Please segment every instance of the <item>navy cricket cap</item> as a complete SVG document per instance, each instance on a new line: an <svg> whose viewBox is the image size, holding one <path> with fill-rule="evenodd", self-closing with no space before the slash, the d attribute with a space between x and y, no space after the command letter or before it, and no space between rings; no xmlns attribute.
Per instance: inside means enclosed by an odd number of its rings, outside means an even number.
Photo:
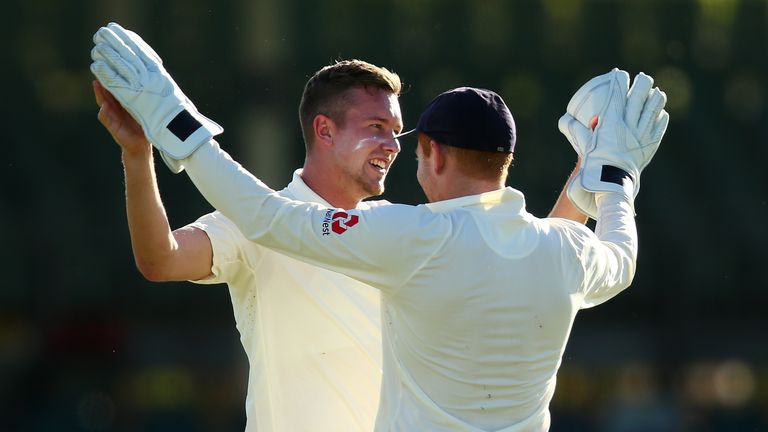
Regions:
<svg viewBox="0 0 768 432"><path fill-rule="evenodd" d="M433 99L423 111L415 129L400 135L400 137L415 131L423 133L438 142L455 147L494 152L513 152L516 140L516 127L511 113L502 98L494 91L470 87L461 87L444 92Z"/></svg>

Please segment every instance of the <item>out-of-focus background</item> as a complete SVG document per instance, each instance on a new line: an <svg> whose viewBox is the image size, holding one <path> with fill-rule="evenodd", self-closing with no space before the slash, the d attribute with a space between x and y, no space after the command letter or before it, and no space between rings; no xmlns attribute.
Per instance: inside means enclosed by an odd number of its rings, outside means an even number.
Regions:
<svg viewBox="0 0 768 432"><path fill-rule="evenodd" d="M0 116L4 136L0 162L0 394L0 431L240 431L243 427L247 364L234 325L227 287L147 283L134 267L124 212L122 171L119 150L97 122L88 69L92 33L112 20L138 32L159 52L172 75L198 107L225 127L221 145L272 186L281 189L304 159L296 108L306 79L319 68L339 58L360 58L397 71L408 87L401 99L406 127L413 126L422 107L439 92L462 84L490 88L502 94L515 116L520 136L509 183L526 193L530 212L545 216L576 159L556 125L572 93L586 80L618 66L632 73L648 72L668 95L671 120L663 145L644 175L636 210L641 242L638 274L632 287L605 305L579 313L564 359L552 408L552 431L768 431L768 282L768 173L768 3L763 0L516 0L379 0L156 0L12 0L3 4ZM173 176L160 163L158 177L172 226L178 227L211 210L184 175ZM408 141L388 181L387 200L409 203L423 202Z"/></svg>

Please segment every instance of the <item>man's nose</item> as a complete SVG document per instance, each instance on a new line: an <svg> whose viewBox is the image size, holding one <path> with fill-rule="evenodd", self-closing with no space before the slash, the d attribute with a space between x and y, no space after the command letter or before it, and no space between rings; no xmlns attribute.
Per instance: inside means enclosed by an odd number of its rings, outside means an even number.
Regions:
<svg viewBox="0 0 768 432"><path fill-rule="evenodd" d="M400 153L401 149L399 141L396 137L396 134L391 134L393 135L387 137L383 140L382 147L387 151L393 153Z"/></svg>

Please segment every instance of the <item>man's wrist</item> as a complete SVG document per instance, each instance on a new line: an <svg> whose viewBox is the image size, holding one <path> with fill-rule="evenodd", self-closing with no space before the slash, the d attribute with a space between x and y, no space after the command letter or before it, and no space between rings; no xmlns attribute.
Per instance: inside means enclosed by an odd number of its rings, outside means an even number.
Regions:
<svg viewBox="0 0 768 432"><path fill-rule="evenodd" d="M147 142L147 146L138 146L138 148L132 149L128 149L121 147L122 152L121 156L124 164L139 163L144 163L149 160L150 162L153 158L153 153L152 146Z"/></svg>

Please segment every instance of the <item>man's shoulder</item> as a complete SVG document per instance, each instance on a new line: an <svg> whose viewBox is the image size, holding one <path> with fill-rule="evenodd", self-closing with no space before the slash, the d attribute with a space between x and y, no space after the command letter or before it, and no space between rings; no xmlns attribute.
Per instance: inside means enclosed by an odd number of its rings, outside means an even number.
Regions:
<svg viewBox="0 0 768 432"><path fill-rule="evenodd" d="M219 211L214 211L201 216L195 221L187 226L203 230L206 232L210 238L214 237L225 238L232 240L243 237L235 223Z"/></svg>
<svg viewBox="0 0 768 432"><path fill-rule="evenodd" d="M537 219L540 227L546 227L542 230L553 241L569 249L576 248L574 249L579 250L599 240L593 231L587 225L568 219L547 217L549 218Z"/></svg>
<svg viewBox="0 0 768 432"><path fill-rule="evenodd" d="M392 203L386 200L368 200L361 202L358 208L375 208L390 205L392 205Z"/></svg>
<svg viewBox="0 0 768 432"><path fill-rule="evenodd" d="M583 224L569 219L556 217L549 217L545 218L538 218L537 222L548 227L555 232L564 233L573 233L579 235L588 235L593 234L590 228Z"/></svg>

